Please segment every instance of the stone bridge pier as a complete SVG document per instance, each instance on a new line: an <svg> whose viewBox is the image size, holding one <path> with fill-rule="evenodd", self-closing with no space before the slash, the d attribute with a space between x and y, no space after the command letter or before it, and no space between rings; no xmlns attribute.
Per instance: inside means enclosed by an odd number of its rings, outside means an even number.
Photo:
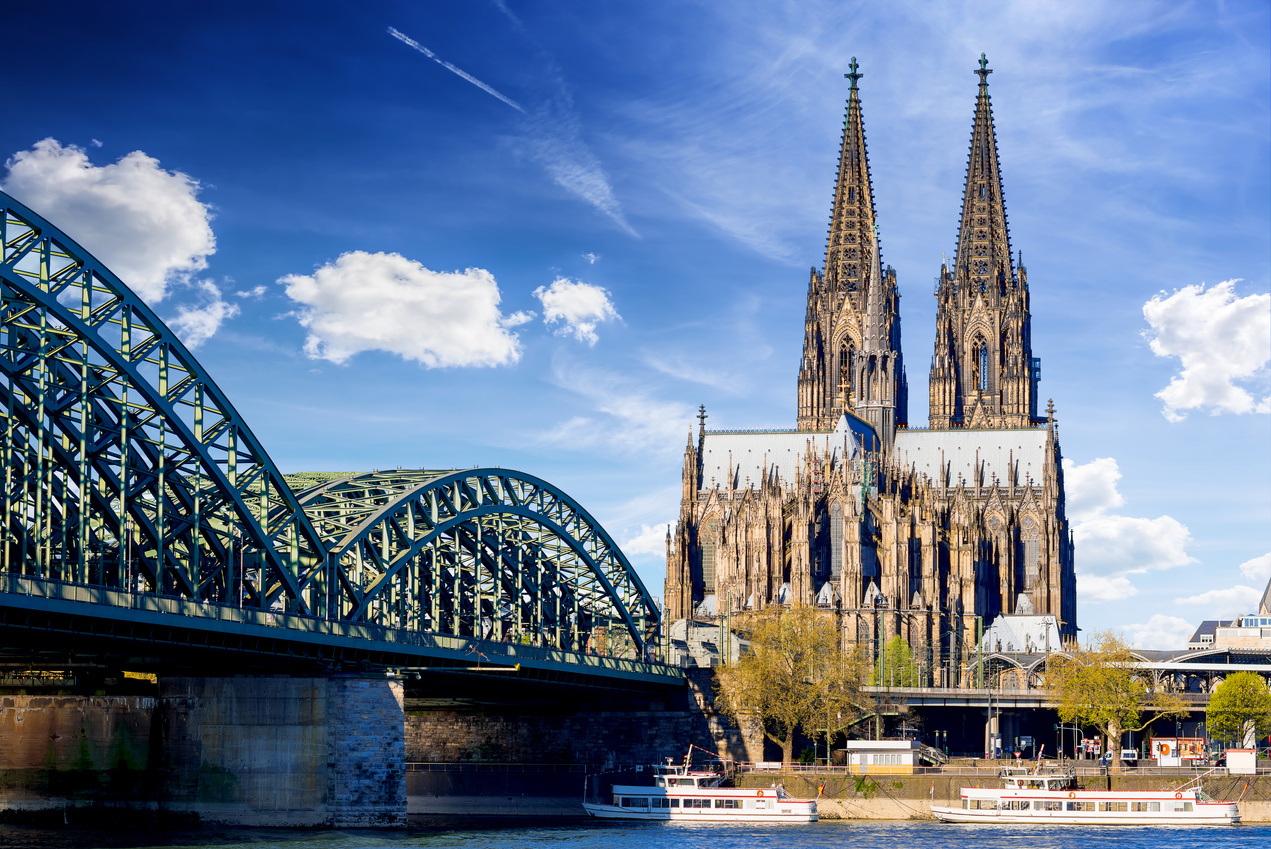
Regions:
<svg viewBox="0 0 1271 849"><path fill-rule="evenodd" d="M329 677L185 677L161 679L158 708L168 777L168 805L188 805L201 819L250 825L362 828L404 827L406 823L406 784L403 688L397 677L335 674Z"/></svg>

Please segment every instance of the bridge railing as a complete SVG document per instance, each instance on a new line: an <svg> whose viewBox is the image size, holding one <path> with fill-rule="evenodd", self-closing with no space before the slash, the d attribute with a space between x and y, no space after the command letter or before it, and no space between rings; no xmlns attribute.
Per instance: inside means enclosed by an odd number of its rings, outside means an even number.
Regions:
<svg viewBox="0 0 1271 849"><path fill-rule="evenodd" d="M386 643L409 647L440 650L468 657L473 664L487 663L493 666L513 666L522 661L568 664L584 668L681 678L680 669L659 662L493 641L329 619L295 613L239 607L234 605L140 592L0 572L0 593L54 600L88 603L144 613L168 614L215 620L227 626L257 626L344 639Z"/></svg>

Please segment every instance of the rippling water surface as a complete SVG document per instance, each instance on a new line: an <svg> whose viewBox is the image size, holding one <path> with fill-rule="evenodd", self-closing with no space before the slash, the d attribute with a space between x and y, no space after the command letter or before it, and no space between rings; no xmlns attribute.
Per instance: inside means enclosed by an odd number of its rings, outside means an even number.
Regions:
<svg viewBox="0 0 1271 849"><path fill-rule="evenodd" d="M195 831L147 831L31 828L0 825L0 847L18 849L89 849L141 849L145 847L217 847L248 846L258 849L516 849L621 849L626 846L641 849L765 849L820 849L824 847L856 847L872 849L934 849L940 847L1039 849L1173 849L1180 847L1271 847L1271 825L1201 828L950 825L926 822L830 821L805 825L761 826L578 821L549 825L533 822L435 820L419 823L402 832L356 831L290 831L259 829L206 829Z"/></svg>

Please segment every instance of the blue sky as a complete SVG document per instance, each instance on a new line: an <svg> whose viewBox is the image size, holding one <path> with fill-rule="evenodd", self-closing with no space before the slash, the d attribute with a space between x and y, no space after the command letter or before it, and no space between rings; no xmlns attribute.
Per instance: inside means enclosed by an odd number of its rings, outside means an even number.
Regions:
<svg viewBox="0 0 1271 849"><path fill-rule="evenodd" d="M453 2L263 3L66 3L9 10L2 185L97 253L187 337L284 471L506 465L547 478L575 496L619 539L655 594L663 585L662 531L677 513L681 451L698 403L718 427L792 426L808 267L822 264L850 57L857 56L885 262L898 269L913 421L924 423L937 268L954 246L980 52L987 53L1012 239L1030 272L1034 353L1043 359L1042 396L1055 398L1078 542L1079 624L1085 631L1114 626L1148 647L1177 647L1200 619L1247 612L1271 574L1271 285L1270 20L1265 2L967 3Z"/></svg>

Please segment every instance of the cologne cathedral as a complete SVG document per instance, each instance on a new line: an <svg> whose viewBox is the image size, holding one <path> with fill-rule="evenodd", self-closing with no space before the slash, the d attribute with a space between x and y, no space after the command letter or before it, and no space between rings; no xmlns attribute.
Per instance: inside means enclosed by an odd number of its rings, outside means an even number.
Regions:
<svg viewBox="0 0 1271 849"><path fill-rule="evenodd" d="M775 604L810 605L836 612L848 643L903 637L922 663L925 682L957 684L978 636L998 615L1053 615L1063 640L1076 638L1073 538L1065 515L1063 477L1053 404L1038 414L1039 361L1031 353L1029 284L1024 266L1012 256L988 86L988 65L982 56L956 253L938 272L928 427L909 427L896 272L882 262L858 85L860 77L854 58L824 268L810 272L804 342L797 380L797 427L786 430L708 430L703 409L696 441L690 433L684 460L680 517L667 541L666 619L722 617Z"/></svg>

